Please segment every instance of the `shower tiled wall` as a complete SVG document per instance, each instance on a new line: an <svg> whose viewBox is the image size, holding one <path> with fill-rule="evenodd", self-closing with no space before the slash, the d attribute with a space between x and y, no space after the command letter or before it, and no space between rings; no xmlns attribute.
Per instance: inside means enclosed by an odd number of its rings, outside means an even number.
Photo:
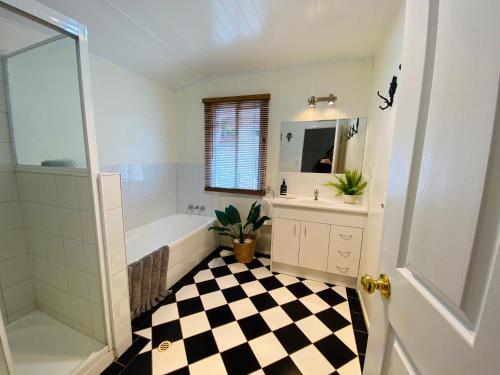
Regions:
<svg viewBox="0 0 500 375"><path fill-rule="evenodd" d="M0 74L0 307L3 317L7 322L11 322L35 308L35 302L31 280L31 275L24 235L21 208L12 157L12 148L9 131L3 76ZM0 72L3 70L0 62Z"/></svg>
<svg viewBox="0 0 500 375"><path fill-rule="evenodd" d="M175 163L158 163L156 164L125 164L105 165L101 166L101 171L108 172L120 173L122 181L124 224L125 230L129 230L156 220L162 217L176 213L176 167Z"/></svg>
<svg viewBox="0 0 500 375"><path fill-rule="evenodd" d="M205 180L204 170L205 171L204 163L177 163L177 212L186 214L188 205L192 204L195 206L204 206L205 210L200 214L206 216L214 216L214 209L219 209L220 203L220 195L215 192L204 192Z"/></svg>
<svg viewBox="0 0 500 375"><path fill-rule="evenodd" d="M51 173L46 173L42 171L18 172L17 176L26 241L31 267L32 282L36 306L59 320L99 340L104 342L104 327L95 228L92 211L89 181L88 176Z"/></svg>

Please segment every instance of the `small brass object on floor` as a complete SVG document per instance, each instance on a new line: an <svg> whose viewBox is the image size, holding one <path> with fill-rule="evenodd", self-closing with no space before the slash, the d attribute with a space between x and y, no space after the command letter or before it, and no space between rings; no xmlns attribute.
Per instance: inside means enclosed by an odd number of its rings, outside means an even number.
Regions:
<svg viewBox="0 0 500 375"><path fill-rule="evenodd" d="M161 342L158 347L158 351L161 352L163 352L167 350L171 347L171 342L167 340L162 342Z"/></svg>

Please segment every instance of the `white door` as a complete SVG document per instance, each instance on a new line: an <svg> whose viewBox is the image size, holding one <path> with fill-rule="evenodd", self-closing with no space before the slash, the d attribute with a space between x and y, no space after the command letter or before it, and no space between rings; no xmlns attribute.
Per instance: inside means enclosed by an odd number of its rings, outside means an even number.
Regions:
<svg viewBox="0 0 500 375"><path fill-rule="evenodd" d="M300 228L300 221L279 218L275 218L273 221L273 242L272 261L297 266L298 263Z"/></svg>
<svg viewBox="0 0 500 375"><path fill-rule="evenodd" d="M402 65L397 96L398 103L380 257L379 271L389 276L392 290L390 298L385 300L376 292L370 298L375 299L364 374L500 374L500 264L499 247L500 235L500 102L498 97L500 65L500 0L407 0Z"/></svg>
<svg viewBox="0 0 500 375"><path fill-rule="evenodd" d="M326 224L307 222L302 221L301 224L300 249L299 256L299 266L316 270L325 271L327 270L327 263L329 246L330 232L330 225Z"/></svg>

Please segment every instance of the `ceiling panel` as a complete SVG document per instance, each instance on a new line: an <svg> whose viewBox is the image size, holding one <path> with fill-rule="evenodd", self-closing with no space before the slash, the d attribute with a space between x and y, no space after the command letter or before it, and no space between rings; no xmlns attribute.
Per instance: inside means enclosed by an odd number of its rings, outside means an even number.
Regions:
<svg viewBox="0 0 500 375"><path fill-rule="evenodd" d="M279 67L328 60L370 56L380 43L388 24L398 11L402 0L170 0L88 0L84 1L52 0L39 1L70 16L87 25L89 32L89 46L92 52L146 76L161 81L174 88L214 75Z"/></svg>

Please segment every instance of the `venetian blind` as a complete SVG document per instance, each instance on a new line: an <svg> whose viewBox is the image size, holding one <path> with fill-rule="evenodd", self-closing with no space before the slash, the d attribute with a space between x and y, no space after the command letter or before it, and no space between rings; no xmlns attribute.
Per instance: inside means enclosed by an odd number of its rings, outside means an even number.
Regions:
<svg viewBox="0 0 500 375"><path fill-rule="evenodd" d="M204 98L202 101L205 107L204 113L205 129L205 190L262 195L265 189L268 124L270 94L213 98Z"/></svg>

